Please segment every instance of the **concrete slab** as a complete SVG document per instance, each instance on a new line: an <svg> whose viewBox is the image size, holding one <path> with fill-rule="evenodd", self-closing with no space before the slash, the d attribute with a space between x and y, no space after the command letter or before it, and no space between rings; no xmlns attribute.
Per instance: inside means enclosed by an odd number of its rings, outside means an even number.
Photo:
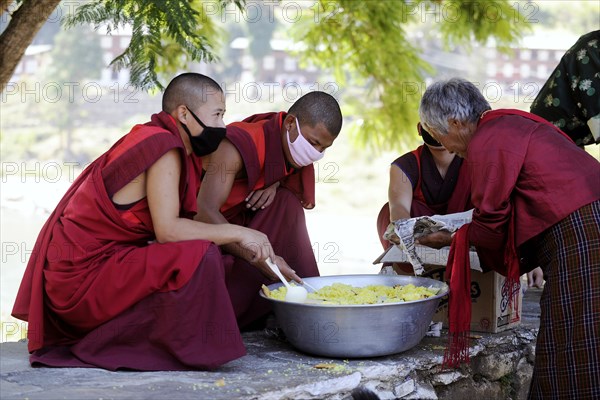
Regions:
<svg viewBox="0 0 600 400"><path fill-rule="evenodd" d="M0 398L5 399L193 399L351 399L350 392L360 385L375 391L381 398L399 397L415 398L426 391L428 398L436 398L436 387L453 384L447 371L442 371L440 367L447 338L444 334L438 338L427 337L416 347L406 352L386 357L346 360L315 357L298 352L277 335L275 329L243 333L243 337L248 351L246 356L227 364L216 371L160 372L111 372L100 369L70 368L31 368L28 362L25 342L0 343ZM539 323L539 290L529 290L525 296L523 323L519 328L498 334L480 334L473 336L470 351L472 358L498 353L516 352L516 357L525 361L531 358L531 345L534 341ZM464 382L473 373L470 366L462 366L455 378ZM316 368L320 364L327 364L325 368Z"/></svg>

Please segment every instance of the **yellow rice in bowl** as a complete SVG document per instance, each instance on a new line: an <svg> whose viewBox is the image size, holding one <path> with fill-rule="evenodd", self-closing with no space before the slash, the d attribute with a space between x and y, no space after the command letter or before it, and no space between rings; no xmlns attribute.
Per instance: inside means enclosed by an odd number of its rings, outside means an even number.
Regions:
<svg viewBox="0 0 600 400"><path fill-rule="evenodd" d="M308 294L308 298L313 303L317 303L327 305L356 305L371 304L394 303L421 300L436 295L440 289L430 287L416 286L412 284L391 286L379 285L371 285L363 287L355 287L347 284L339 283L334 283L331 285L325 286L314 292ZM263 286L263 290L268 297L278 300L284 301L287 289L284 285L274 290L269 290Z"/></svg>

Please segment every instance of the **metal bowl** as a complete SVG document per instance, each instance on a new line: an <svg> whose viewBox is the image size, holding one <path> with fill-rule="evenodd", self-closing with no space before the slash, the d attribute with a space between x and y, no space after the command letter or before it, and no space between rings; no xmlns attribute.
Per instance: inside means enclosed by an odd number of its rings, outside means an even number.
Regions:
<svg viewBox="0 0 600 400"><path fill-rule="evenodd" d="M340 358L357 358L389 355L405 351L417 345L425 335L441 298L448 293L448 286L443 282L427 278L408 276L378 275L339 275L307 278L303 279L317 289L337 282L359 287L370 285L384 285L388 286L413 284L417 286L435 287L440 289L437 295L422 300L400 303L391 303L360 305L323 305L311 303L293 303L267 298L261 290L260 295L271 302L277 321L291 344L298 349L309 354ZM277 289L283 283L277 283L268 286L271 291Z"/></svg>

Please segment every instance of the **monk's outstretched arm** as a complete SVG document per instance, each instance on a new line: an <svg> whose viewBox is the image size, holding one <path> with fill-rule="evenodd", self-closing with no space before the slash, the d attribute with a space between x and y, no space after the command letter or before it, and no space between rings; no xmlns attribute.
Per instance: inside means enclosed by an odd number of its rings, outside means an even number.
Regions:
<svg viewBox="0 0 600 400"><path fill-rule="evenodd" d="M247 257L256 261L275 256L271 245L266 235L257 231L226 223L222 224L208 224L179 217L179 179L181 171L181 160L179 150L173 149L166 153L147 170L146 183L146 193L157 242L162 243L189 240L206 240L211 241L218 245L229 243L237 243L239 247L245 251Z"/></svg>
<svg viewBox="0 0 600 400"><path fill-rule="evenodd" d="M228 224L227 220L220 210L227 200L231 192L235 179L239 177L243 170L243 160L237 148L228 140L224 139L219 146L217 150L202 159L203 165L205 172L197 200L197 213L195 219L204 223L213 224ZM243 258L247 261L251 261L247 253L237 243L228 243L221 247L229 253L237 257Z"/></svg>
<svg viewBox="0 0 600 400"><path fill-rule="evenodd" d="M216 151L203 158L203 168L206 170L198 196L198 212L195 218L199 221L212 224L228 224L227 220L220 211L229 196L236 178L240 177L245 172L241 155L235 146L228 140L224 139ZM249 253L238 243L232 242L222 246L228 253L250 262L265 274L273 279L277 278L270 269L267 264L249 257ZM284 276L301 283L301 278L292 270L284 259L275 255L271 258L279 267Z"/></svg>
<svg viewBox="0 0 600 400"><path fill-rule="evenodd" d="M241 156L238 151L229 140L224 139L217 150L211 154L203 158L203 167L205 172L197 200L197 214L195 219L204 223L215 224L227 224L228 222L220 210L225 203L231 192L235 180L239 175L243 167L243 162ZM250 262L247 254L234 243L224 245L223 247L226 251L234 256L243 258Z"/></svg>

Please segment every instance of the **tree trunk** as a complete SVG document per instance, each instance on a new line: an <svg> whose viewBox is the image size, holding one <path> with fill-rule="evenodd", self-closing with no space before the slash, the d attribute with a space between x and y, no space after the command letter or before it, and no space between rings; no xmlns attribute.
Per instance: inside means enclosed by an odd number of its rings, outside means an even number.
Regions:
<svg viewBox="0 0 600 400"><path fill-rule="evenodd" d="M60 2L60 0L24 0L20 7L12 14L11 19L6 29L0 36L0 85L1 91L4 91L16 67L23 56L27 48L50 15ZM0 5L8 9L11 2L3 0ZM4 8L1 13L4 14Z"/></svg>
<svg viewBox="0 0 600 400"><path fill-rule="evenodd" d="M4 14L4 12L8 12L9 11L9 7L13 1L14 0L0 0L0 15Z"/></svg>

